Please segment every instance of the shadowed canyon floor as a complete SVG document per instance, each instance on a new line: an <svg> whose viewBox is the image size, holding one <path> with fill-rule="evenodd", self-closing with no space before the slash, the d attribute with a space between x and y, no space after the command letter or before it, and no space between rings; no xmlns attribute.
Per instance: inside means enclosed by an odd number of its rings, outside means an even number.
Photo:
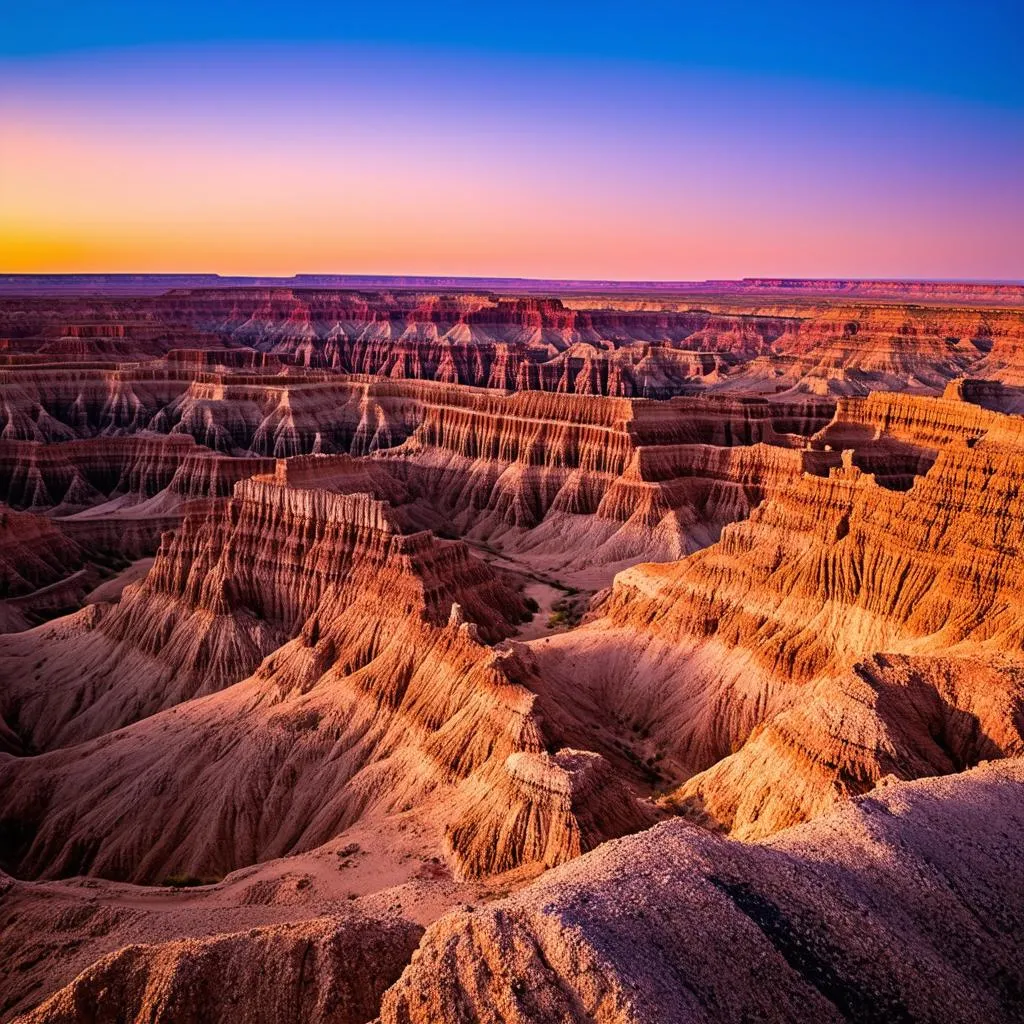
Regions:
<svg viewBox="0 0 1024 1024"><path fill-rule="evenodd" d="M628 1022L778 1020L987 1021L1024 1019L1024 854L1024 313L1010 292L952 306L907 290L878 294L820 288L719 291L699 303L664 295L538 295L314 288L183 288L155 296L3 295L0 312L0 1020L23 1021Z"/></svg>

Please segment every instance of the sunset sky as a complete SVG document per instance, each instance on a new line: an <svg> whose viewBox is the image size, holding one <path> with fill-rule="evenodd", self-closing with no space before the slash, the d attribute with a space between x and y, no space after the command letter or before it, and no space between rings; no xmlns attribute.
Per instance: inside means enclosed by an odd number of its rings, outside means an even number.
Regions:
<svg viewBox="0 0 1024 1024"><path fill-rule="evenodd" d="M6 8L0 36L0 272L406 273L677 280L758 275L1024 279L1024 6L1017 0L972 3L673 3L363 4L36 2Z"/></svg>

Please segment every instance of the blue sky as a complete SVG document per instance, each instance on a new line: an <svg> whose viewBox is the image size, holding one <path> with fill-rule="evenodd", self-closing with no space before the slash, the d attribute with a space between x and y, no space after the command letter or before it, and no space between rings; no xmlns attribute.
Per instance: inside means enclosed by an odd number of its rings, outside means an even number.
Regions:
<svg viewBox="0 0 1024 1024"><path fill-rule="evenodd" d="M353 272L643 279L768 276L1024 278L1024 0L965 3L664 3L289 3L0 0L0 151L17 159L0 159L0 270L189 270L231 273Z"/></svg>
<svg viewBox="0 0 1024 1024"><path fill-rule="evenodd" d="M204 42L359 42L451 50L612 59L800 78L985 101L1020 109L1024 104L1024 4L1019 0L981 0L973 3L937 0L927 3L867 0L852 4L782 0L775 2L621 2L417 3L405 1L372 3L278 2L259 0L127 2L123 0L5 0L0 57L24 57L80 49Z"/></svg>

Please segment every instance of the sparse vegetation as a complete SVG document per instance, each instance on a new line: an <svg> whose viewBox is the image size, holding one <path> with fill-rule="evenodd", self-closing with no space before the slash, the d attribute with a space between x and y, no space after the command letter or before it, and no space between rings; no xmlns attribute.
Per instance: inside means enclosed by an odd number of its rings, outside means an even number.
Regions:
<svg viewBox="0 0 1024 1024"><path fill-rule="evenodd" d="M588 608L588 594L581 595L575 588L562 588L567 592L565 596L554 602L552 606L552 613L548 621L549 628L555 628L561 626L572 628L579 624Z"/></svg>

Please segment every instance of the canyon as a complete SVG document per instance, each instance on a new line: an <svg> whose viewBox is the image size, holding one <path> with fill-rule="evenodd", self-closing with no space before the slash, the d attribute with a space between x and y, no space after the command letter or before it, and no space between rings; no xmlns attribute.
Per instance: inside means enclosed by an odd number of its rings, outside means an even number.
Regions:
<svg viewBox="0 0 1024 1024"><path fill-rule="evenodd" d="M765 280L663 288L413 281L151 281L0 283L0 1021L48 1024L78 1021L595 1022L1024 1020L1024 856L1024 299L1018 286Z"/></svg>

